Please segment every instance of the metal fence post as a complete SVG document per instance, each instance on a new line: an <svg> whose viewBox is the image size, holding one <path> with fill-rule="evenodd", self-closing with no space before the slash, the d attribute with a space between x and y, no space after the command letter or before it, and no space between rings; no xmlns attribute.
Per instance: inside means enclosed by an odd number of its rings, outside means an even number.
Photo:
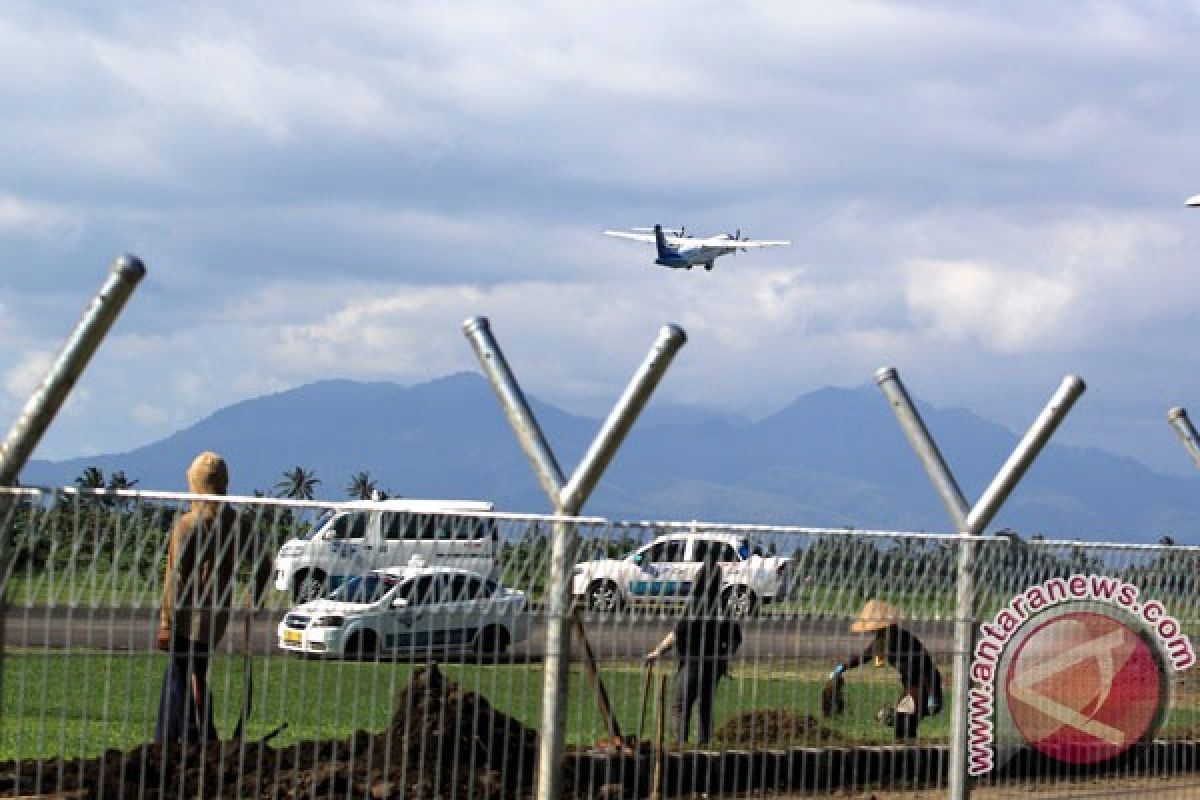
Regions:
<svg viewBox="0 0 1200 800"><path fill-rule="evenodd" d="M970 687L969 673L976 625L975 589L976 537L983 532L1086 387L1078 376L1068 375L974 506L970 508L894 368L886 367L876 371L876 381L887 396L901 426L917 453L961 534L956 582L956 606L954 660L954 697L948 782L951 800L964 800L969 797L968 758L969 717L967 699Z"/></svg>
<svg viewBox="0 0 1200 800"><path fill-rule="evenodd" d="M556 506L564 483L562 471L539 426L502 352L491 331L488 319L478 315L463 322L463 331L476 353L484 372L492 386L509 421L544 490Z"/></svg>
<svg viewBox="0 0 1200 800"><path fill-rule="evenodd" d="M894 367L884 367L876 372L876 381L887 397L900 424L910 444L917 453L927 473L943 501L959 532L965 531L970 507L941 453L925 425Z"/></svg>
<svg viewBox="0 0 1200 800"><path fill-rule="evenodd" d="M607 418L569 482L565 483L557 462L484 317L472 317L463 323L464 333L472 345L518 439L556 512L560 516L577 516L620 445L687 337L675 324L663 326L654 347ZM561 764L565 740L568 664L571 556L574 550L574 525L560 521L554 525L546 594L548 604L542 721L537 772L537 797L541 800L557 800L561 793Z"/></svg>
<svg viewBox="0 0 1200 800"><path fill-rule="evenodd" d="M680 326L669 324L663 326L653 347L609 415L562 492L560 503L564 509L572 509L567 513L577 514L589 496L668 368L674 357L686 342L686 335Z"/></svg>
<svg viewBox="0 0 1200 800"><path fill-rule="evenodd" d="M21 471L87 365L146 271L140 259L132 255L123 255L114 260L108 277L75 327L43 381L31 396L0 447L0 486L11 486L16 482ZM3 688L3 661L8 582L12 553L11 532L8 521L11 500L10 496L0 495L0 696Z"/></svg>
<svg viewBox="0 0 1200 800"><path fill-rule="evenodd" d="M973 647L975 594L974 571L976 544L967 533L967 521L970 511L969 505L894 368L886 367L876 371L876 381L888 398L898 421L944 503L959 533L964 534L959 544L956 577L956 606L954 631L952 724L948 773L950 797L956 800L963 800L969 796L967 777L967 743L969 734L966 698L968 694L971 651Z"/></svg>
<svg viewBox="0 0 1200 800"><path fill-rule="evenodd" d="M1195 463L1200 467L1200 440L1198 440L1197 433L1189 418L1185 409L1181 407L1173 407L1167 413L1168 422L1175 429L1183 444Z"/></svg>

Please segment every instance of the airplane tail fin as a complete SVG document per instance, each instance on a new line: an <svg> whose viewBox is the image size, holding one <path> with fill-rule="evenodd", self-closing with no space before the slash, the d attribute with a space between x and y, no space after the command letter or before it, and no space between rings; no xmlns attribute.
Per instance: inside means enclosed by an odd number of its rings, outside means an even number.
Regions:
<svg viewBox="0 0 1200 800"><path fill-rule="evenodd" d="M655 224L654 229L658 258L668 258L675 254L675 249L668 245L664 234L660 224Z"/></svg>

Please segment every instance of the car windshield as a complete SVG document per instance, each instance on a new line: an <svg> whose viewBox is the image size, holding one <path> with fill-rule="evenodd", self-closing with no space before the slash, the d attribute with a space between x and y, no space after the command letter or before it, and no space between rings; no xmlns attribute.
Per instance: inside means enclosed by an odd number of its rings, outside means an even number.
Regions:
<svg viewBox="0 0 1200 800"><path fill-rule="evenodd" d="M330 596L330 600L363 604L372 604L377 602L385 596L399 581L395 578L390 576L377 574L371 574L366 576L352 577L334 591Z"/></svg>
<svg viewBox="0 0 1200 800"><path fill-rule="evenodd" d="M306 541L312 538L316 533L324 528L334 514L334 510L325 510L315 522L315 523L309 526L302 525L298 526L297 534L295 538Z"/></svg>

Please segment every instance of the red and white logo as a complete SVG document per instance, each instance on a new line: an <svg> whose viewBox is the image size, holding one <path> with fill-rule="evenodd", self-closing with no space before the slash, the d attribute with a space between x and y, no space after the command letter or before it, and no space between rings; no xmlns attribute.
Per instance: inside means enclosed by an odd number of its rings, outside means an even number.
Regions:
<svg viewBox="0 0 1200 800"><path fill-rule="evenodd" d="M1165 719L1170 699L1170 673L1189 669L1196 664L1196 654L1179 621L1167 613L1161 602L1143 597L1138 586L1122 579L1098 574L1053 577L1016 595L982 626L974 650L967 702L969 775L984 775L1028 746L1058 762L1082 765L1095 764L1114 759L1154 736Z"/></svg>
<svg viewBox="0 0 1200 800"><path fill-rule="evenodd" d="M1167 688L1158 659L1144 637L1111 614L1074 610L1037 625L1016 644L1002 681L1012 719L1024 739L1037 750L1059 761L1074 764L1093 764L1117 757L1145 737L1160 718L1167 700Z"/></svg>

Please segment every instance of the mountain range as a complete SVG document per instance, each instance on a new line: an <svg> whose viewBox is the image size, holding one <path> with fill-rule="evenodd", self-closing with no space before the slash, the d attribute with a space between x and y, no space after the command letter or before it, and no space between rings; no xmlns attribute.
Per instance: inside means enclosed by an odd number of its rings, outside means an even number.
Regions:
<svg viewBox="0 0 1200 800"><path fill-rule="evenodd" d="M123 471L142 488L184 490L186 467L197 452L213 449L227 457L233 493L271 492L285 471L299 465L318 476L317 498L343 499L352 474L365 470L394 496L490 499L500 510L544 513L551 509L487 381L476 373L460 373L417 385L329 380L235 403L157 442L127 452L57 461L30 461L20 478L28 485L70 485L87 466ZM781 410L756 422L691 406L648 404L583 512L619 519L681 519L865 529L949 531L951 526L945 509L877 387L826 388L803 395ZM1086 540L1152 542L1167 534L1180 543L1200 542L1200 484L1199 479L1162 475L1131 459L1096 450L1051 442L997 515L990 529ZM962 409L943 409L917 404L969 503L978 498L1017 443L1019 434ZM569 476L602 423L530 398L530 404L565 474Z"/></svg>

